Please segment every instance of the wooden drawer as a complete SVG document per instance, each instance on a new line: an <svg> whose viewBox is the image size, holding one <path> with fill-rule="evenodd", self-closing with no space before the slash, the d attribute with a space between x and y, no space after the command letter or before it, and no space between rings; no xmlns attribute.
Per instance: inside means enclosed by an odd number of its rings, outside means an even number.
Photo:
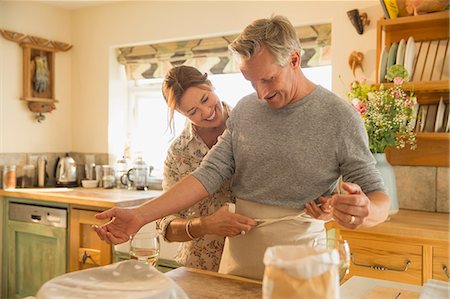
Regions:
<svg viewBox="0 0 450 299"><path fill-rule="evenodd" d="M422 285L422 246L418 245L412 245L404 243L397 243L393 241L372 240L375 238L370 236L353 237L351 238L344 233L343 236L348 242L352 256L352 261L350 267L350 276L354 275L394 281L405 283Z"/></svg>
<svg viewBox="0 0 450 299"><path fill-rule="evenodd" d="M449 247L434 247L433 250L433 257L432 259L433 261L432 278L445 281L450 282L449 273L450 275Z"/></svg>

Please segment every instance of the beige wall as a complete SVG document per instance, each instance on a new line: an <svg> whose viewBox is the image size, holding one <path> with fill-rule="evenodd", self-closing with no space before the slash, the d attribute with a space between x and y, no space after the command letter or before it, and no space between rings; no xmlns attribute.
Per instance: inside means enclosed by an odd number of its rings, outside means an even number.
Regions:
<svg viewBox="0 0 450 299"><path fill-rule="evenodd" d="M157 42L238 32L254 19L270 16L272 14L284 14L296 25L326 22L331 22L333 30L333 88L339 95L344 95L345 89L352 79L347 63L348 54L355 49L366 54L366 76L374 78L375 66L375 55L376 21L382 14L378 1L368 2L356 5L355 2L320 2L315 1L277 2L236 2L230 2L142 2L120 3L74 11L72 15L73 43L77 46L73 50L73 107L74 117L83 117L83 121L74 123L73 140L73 151L80 152L90 151L97 152L114 151L113 146L108 144L106 132L108 132L108 115L105 111L117 111L110 100L115 95L109 92L116 88L112 84L108 87L108 75L111 62L108 54L110 49L119 45L147 42ZM346 11L356 7L365 8L373 22L364 35L358 35L347 18ZM110 134L125 134L118 129ZM116 96L115 103L121 102ZM109 113L111 119L114 114ZM338 79L341 74L342 80Z"/></svg>
<svg viewBox="0 0 450 299"><path fill-rule="evenodd" d="M34 119L34 114L28 110L25 102L18 99L22 96L22 48L17 44L0 37L0 153L49 152L59 152L70 151L72 147L72 106L71 89L72 85L71 52L57 52L56 57L55 95L60 102L56 104L56 110L51 113L43 123L37 123ZM71 43L71 13L65 10L38 4L20 2L18 3L0 2L0 28L59 41Z"/></svg>
<svg viewBox="0 0 450 299"><path fill-rule="evenodd" d="M109 57L113 47L132 43L155 42L238 32L252 20L276 14L284 14L296 25L326 22L331 22L333 30L333 90L342 96L352 79L347 63L348 54L355 49L366 54L365 66L366 76L373 79L375 71L375 55L376 21L382 13L377 0L360 3L352 1L326 2L322 1L253 2L221 1L207 2L124 2L80 9L70 11L42 4L22 2L0 2L0 28L7 29L71 43L75 46L68 52L59 52L56 56L56 95L60 102L43 123L37 124L23 102L18 100L21 95L21 47L0 37L0 84L1 88L0 97L0 153L15 152L51 152L64 151L98 153L105 153L121 146L116 144L108 144L108 133L123 136L123 110L116 109L125 99L114 57ZM367 11L372 22L363 35L358 35L347 18L346 11L353 8Z"/></svg>

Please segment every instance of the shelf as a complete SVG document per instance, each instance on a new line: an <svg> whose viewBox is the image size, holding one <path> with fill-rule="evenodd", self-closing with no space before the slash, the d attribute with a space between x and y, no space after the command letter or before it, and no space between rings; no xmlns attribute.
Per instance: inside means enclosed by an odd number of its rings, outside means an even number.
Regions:
<svg viewBox="0 0 450 299"><path fill-rule="evenodd" d="M414 150L410 150L408 145L403 149L399 149L391 148L387 149L386 154L388 160L392 165L413 166L432 166L449 167L449 147L450 133L417 133L416 137L417 143L417 148Z"/></svg>
<svg viewBox="0 0 450 299"><path fill-rule="evenodd" d="M32 102L49 103L55 103L59 102L59 101L55 99L43 98L34 98L26 97L28 98L23 97L20 99L28 102Z"/></svg>
<svg viewBox="0 0 450 299"><path fill-rule="evenodd" d="M383 18L379 20L379 24L384 27L385 30L389 30L396 29L402 26L406 26L410 28L416 28L419 26L421 27L434 24L435 22L444 21L448 21L449 17L449 11L442 11L440 12L431 13L415 16L401 17L393 19L385 19Z"/></svg>
<svg viewBox="0 0 450 299"><path fill-rule="evenodd" d="M429 140L448 141L446 142L450 141L450 133L444 133L426 132L418 132L420 133L416 133L416 139L421 140Z"/></svg>
<svg viewBox="0 0 450 299"><path fill-rule="evenodd" d="M390 46L394 42L398 42L403 39L408 39L411 35L416 42L436 40L447 40L449 37L449 28L450 12L448 10L440 12L426 14L417 16L403 17L392 19L380 19L377 23L376 75L379 73L379 66L380 54L384 46ZM417 146L416 150L410 150L408 146L404 149L389 148L386 152L387 159L392 165L419 166L449 167L450 133L421 132L416 134ZM430 81L415 81L404 83L403 89L413 91L420 105L434 105L438 104L441 98L448 106L449 100L450 81L448 80ZM394 83L382 83L387 88L392 87Z"/></svg>

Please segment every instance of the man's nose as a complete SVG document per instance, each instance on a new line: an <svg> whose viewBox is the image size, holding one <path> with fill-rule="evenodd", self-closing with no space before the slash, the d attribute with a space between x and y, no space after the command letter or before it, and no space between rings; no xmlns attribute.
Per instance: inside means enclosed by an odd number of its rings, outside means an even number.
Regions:
<svg viewBox="0 0 450 299"><path fill-rule="evenodd" d="M253 85L253 86L256 92L259 99L264 99L268 92L267 88L262 84L258 83L257 83Z"/></svg>

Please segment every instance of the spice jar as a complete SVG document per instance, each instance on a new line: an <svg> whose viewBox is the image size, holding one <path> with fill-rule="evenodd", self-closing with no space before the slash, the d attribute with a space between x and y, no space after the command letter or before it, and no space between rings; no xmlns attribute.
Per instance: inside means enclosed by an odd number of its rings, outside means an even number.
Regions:
<svg viewBox="0 0 450 299"><path fill-rule="evenodd" d="M5 164L3 171L3 189L14 189L16 186L16 166L14 165L6 166Z"/></svg>

